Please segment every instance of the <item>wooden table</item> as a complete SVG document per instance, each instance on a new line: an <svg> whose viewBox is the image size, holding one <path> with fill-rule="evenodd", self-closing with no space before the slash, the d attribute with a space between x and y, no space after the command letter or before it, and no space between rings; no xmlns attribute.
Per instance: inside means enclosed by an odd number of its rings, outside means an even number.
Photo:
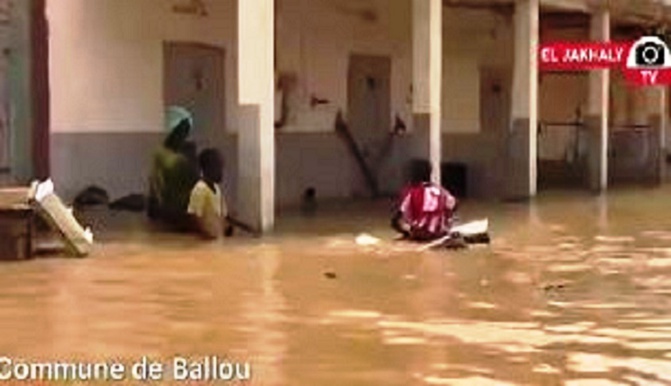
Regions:
<svg viewBox="0 0 671 386"><path fill-rule="evenodd" d="M33 257L34 217L34 212L28 201L28 188L4 188L0 190L0 259L5 260L28 259Z"/></svg>

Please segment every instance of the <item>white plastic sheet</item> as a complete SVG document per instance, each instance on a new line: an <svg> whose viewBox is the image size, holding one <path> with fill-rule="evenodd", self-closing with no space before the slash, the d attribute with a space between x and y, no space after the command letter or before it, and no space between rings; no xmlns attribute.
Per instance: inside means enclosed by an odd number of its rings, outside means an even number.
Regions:
<svg viewBox="0 0 671 386"><path fill-rule="evenodd" d="M93 232L88 228L84 229L75 217L71 208L66 207L60 198L56 195L53 181L49 179L43 182L34 182L31 187L30 197L38 212L51 226L61 234L70 252L75 255L81 257L87 256L90 252L93 244Z"/></svg>

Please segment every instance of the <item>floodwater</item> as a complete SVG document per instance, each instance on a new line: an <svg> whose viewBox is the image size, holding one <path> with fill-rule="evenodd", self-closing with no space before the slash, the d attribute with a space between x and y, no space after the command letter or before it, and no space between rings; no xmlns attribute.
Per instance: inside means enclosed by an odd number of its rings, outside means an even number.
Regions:
<svg viewBox="0 0 671 386"><path fill-rule="evenodd" d="M251 381L227 384L330 386L341 385L671 385L671 188L652 190L640 188L613 192L606 199L578 192L544 194L533 204L463 203L462 219L490 218L493 244L462 251L418 252L416 245L392 242L385 204L361 203L323 208L313 217L283 215L276 234L262 239L239 237L210 245L184 236L148 233L133 215L100 216L94 226L100 239L93 256L86 259L46 258L28 262L5 263L0 270L0 354L27 361L120 361L129 365L143 356L168 364L175 355L195 361L214 355L225 361L250 363ZM356 236L364 232L382 240L378 243L356 244ZM155 384L208 384L204 382L181 383L170 379L171 372Z"/></svg>

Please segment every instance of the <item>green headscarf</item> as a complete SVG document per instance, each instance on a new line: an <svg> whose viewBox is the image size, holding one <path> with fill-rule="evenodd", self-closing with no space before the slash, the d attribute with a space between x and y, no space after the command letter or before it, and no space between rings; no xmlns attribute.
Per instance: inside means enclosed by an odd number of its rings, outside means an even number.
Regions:
<svg viewBox="0 0 671 386"><path fill-rule="evenodd" d="M186 108L178 106L171 106L167 108L166 115L166 122L165 120L166 128L166 132L170 133L185 119L189 121L191 127L193 127L193 116Z"/></svg>

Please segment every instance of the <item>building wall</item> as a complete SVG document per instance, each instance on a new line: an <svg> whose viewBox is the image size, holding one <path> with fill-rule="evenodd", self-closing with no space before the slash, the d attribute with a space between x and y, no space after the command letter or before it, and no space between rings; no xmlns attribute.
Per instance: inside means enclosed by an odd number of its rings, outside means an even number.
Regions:
<svg viewBox="0 0 671 386"><path fill-rule="evenodd" d="M235 21L234 0L207 1L210 17L204 18L174 14L171 7L176 1L138 0L48 0L47 10L50 26L50 69L52 112L52 173L57 186L68 199L78 191L91 184L96 184L109 190L115 197L144 190L150 153L159 144L163 134L163 64L162 41L178 41L201 42L225 48L227 52L234 53ZM236 127L237 110L232 103L235 99L227 98L227 126ZM227 78L235 80L235 66L226 66ZM227 94L234 95L236 85L232 81L227 83Z"/></svg>
<svg viewBox="0 0 671 386"><path fill-rule="evenodd" d="M209 18L172 14L171 7L177 1L133 0L101 0L93 2L84 0L50 0L47 9L50 25L52 108L52 129L54 133L117 133L160 132L163 128L163 90L162 86L163 66L162 41L196 41L226 48L232 53L235 34L235 9L233 0L208 1ZM228 126L235 126L236 110L232 107ZM235 67L226 66L228 78L234 79ZM227 91L233 96L235 84L231 82Z"/></svg>
<svg viewBox="0 0 671 386"><path fill-rule="evenodd" d="M50 69L52 96L52 162L54 179L65 196L69 197L90 184L100 185L116 196L143 191L151 150L160 142L163 128L162 42L168 40L206 42L226 49L226 131L230 133L227 148L234 152L236 139L238 107L236 101L235 0L206 0L210 17L204 18L172 14L172 2L160 0L51 0L48 4L51 52ZM357 172L344 145L333 132L333 120L338 109L346 112L348 57L352 53L390 56L392 60L392 113L401 117L411 129L412 48L411 44L410 1L370 0L378 19L372 22L349 2L326 0L285 0L278 3L278 47L277 64L279 73L295 73L297 86L291 98L293 119L278 135L278 196L281 203L296 202L306 187L315 185L321 196L342 197L350 194L348 187ZM491 13L446 10L445 19L444 132L476 135L479 131L479 63L500 61L508 50L501 47L497 27L504 24ZM398 142L394 164L404 164L404 141ZM329 104L313 108L309 103L312 96L329 100ZM401 182L387 181L389 191ZM473 37L468 42L461 38L465 32ZM320 162L305 162L319 157Z"/></svg>
<svg viewBox="0 0 671 386"><path fill-rule="evenodd" d="M611 130L609 145L610 168L609 173L611 182L629 181L647 177L647 171L650 167L653 154L651 150L653 144L648 130L627 127L633 125L648 125L649 97L645 89L627 85L620 71L611 70L610 109L609 115ZM587 100L589 89L589 77L587 73L549 73L541 75L539 94L539 117L542 122L558 123L575 121L580 111L583 117L587 112ZM575 129L568 126L559 127L550 125L539 138L539 154L542 160L559 161L572 161L576 150L584 156L586 145L583 137L576 137ZM544 29L543 34L544 41L561 40L565 41L584 40L588 38L587 29L565 28L563 29ZM626 38L615 36L618 40Z"/></svg>
<svg viewBox="0 0 671 386"><path fill-rule="evenodd" d="M330 196L347 196L352 182L359 173L341 140L332 134L334 112L347 110L347 78L348 58L351 53L389 56L392 60L392 115L399 115L412 131L411 103L412 99L412 27L407 16L411 11L410 2L383 0L374 2L379 13L378 23L371 23L353 15L355 11L338 6L343 2L327 0L313 1L285 1L279 11L278 31L279 35L278 69L282 72L299 74L294 95L290 122L282 131L278 143L278 195L282 202L295 201L306 187L316 185L319 194ZM445 160L466 163L474 170L486 169L495 151L483 150L482 143L491 143L491 136L481 134L480 109L480 73L482 67L511 67L512 30L508 18L488 11L444 8L443 126L444 142L443 152ZM408 160L413 141L399 137L395 142L386 168L391 171L381 183L383 191L392 192L402 183L404 166ZM329 173L327 179L311 162L303 162L312 155L327 154L317 167L327 170L338 169L339 173ZM481 172L470 173L472 191L481 196ZM330 100L331 104L313 109L309 105L310 95ZM347 166L329 165L330 160ZM323 133L315 137L316 132Z"/></svg>
<svg viewBox="0 0 671 386"><path fill-rule="evenodd" d="M53 179L67 198L92 183L107 188L114 197L144 190L151 152L163 136L162 42L166 40L209 43L226 50L226 139L224 144L229 172L229 191L235 192L235 165L238 122L236 67L236 0L205 0L210 16L203 18L173 14L170 7L179 0L50 0L47 7L51 33L52 147ZM403 119L412 132L412 49L411 2L395 0L344 1L340 0L280 0L277 5L277 75L293 78L293 87L285 96L290 109L287 123L277 134L277 193L280 204L296 203L306 187L315 187L320 197L348 197L358 172L344 143L332 130L337 110L347 111L347 79L348 61L351 54L383 55L392 58L391 113ZM469 169L470 192L475 196L487 196L496 190L502 140L500 130L482 126L481 78L486 70L508 73L512 67L513 27L510 16L489 11L444 8L443 153L445 161L466 163ZM394 191L401 182L401 168L408 160L410 141L406 138L397 140L386 168L391 171L382 185L385 191ZM575 109L556 91L540 101L542 116L562 117ZM311 106L312 96L329 101L326 105ZM552 89L563 90L566 84L554 82Z"/></svg>
<svg viewBox="0 0 671 386"><path fill-rule="evenodd" d="M512 20L509 16L485 10L468 10L461 8L445 8L445 38L443 96L443 162L465 164L467 171L467 193L469 197L486 198L495 198L501 190L502 176L505 171L501 169L501 163L507 119L500 117L503 121L498 127L489 127L487 121L483 117L491 112L481 108L484 97L481 82L487 74L495 74L502 88L502 93L509 96L513 61L513 27ZM506 104L503 109L508 110L510 106Z"/></svg>

